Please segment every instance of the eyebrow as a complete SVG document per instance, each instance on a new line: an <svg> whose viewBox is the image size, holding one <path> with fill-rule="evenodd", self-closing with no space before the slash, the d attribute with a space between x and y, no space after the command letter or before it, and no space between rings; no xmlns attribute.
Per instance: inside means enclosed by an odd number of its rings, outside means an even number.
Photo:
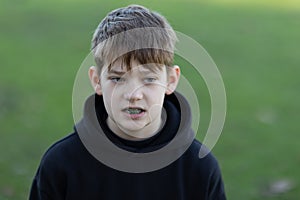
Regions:
<svg viewBox="0 0 300 200"><path fill-rule="evenodd" d="M151 65L152 66L146 65L145 65L144 69L140 70L142 73L152 73L159 74L161 72L161 68L160 67Z"/></svg>
<svg viewBox="0 0 300 200"><path fill-rule="evenodd" d="M110 70L109 69L108 74L115 74L121 76L127 73L126 71L121 71L113 70L114 69ZM157 74L157 72L153 70L145 69L147 70L140 70L140 74L141 73L145 75L150 74Z"/></svg>
<svg viewBox="0 0 300 200"><path fill-rule="evenodd" d="M123 75L127 72L123 71L109 70L108 73L111 74Z"/></svg>
<svg viewBox="0 0 300 200"><path fill-rule="evenodd" d="M152 74L150 73L158 74L159 72L160 71L155 68L152 68L148 67L146 68L138 70L143 74Z"/></svg>
<svg viewBox="0 0 300 200"><path fill-rule="evenodd" d="M148 70L144 70L146 71L140 71L140 73L145 75L152 74L159 74L157 72Z"/></svg>

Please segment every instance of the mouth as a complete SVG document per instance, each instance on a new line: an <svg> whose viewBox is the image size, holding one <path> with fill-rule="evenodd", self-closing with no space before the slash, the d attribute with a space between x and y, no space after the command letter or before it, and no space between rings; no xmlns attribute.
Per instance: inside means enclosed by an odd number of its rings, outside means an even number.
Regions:
<svg viewBox="0 0 300 200"><path fill-rule="evenodd" d="M138 107L128 107L130 108L126 108L122 110L133 119L136 119L142 117L145 113L147 111L142 108Z"/></svg>

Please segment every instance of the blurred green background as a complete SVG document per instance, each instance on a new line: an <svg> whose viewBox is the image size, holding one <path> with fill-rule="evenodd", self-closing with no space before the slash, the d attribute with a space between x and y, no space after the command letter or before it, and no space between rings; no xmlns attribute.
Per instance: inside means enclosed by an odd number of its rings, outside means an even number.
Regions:
<svg viewBox="0 0 300 200"><path fill-rule="evenodd" d="M299 146L300 136L299 132L300 92L300 1L218 0L211 1L189 0L140 1L64 0L41 1L37 0L0 0L0 61L1 65L0 86L0 199L26 200L32 180L44 152L55 141L72 132L73 127L72 106L72 91L75 75L85 57L89 52L92 33L102 18L112 9L134 3L143 5L161 13L169 20L174 29L192 37L204 47L215 61L223 77L228 98L227 117L223 132L213 151L221 166L228 198L233 200L284 199L295 200L300 198L300 153ZM207 93L203 101L208 105L204 110L209 110L209 99ZM178 65L189 65L182 59L176 58ZM189 70L183 70L185 77L193 77Z"/></svg>

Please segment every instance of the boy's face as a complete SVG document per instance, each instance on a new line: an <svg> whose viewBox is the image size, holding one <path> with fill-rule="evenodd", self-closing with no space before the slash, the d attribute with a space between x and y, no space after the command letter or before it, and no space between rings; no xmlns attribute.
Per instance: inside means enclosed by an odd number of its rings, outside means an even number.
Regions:
<svg viewBox="0 0 300 200"><path fill-rule="evenodd" d="M134 61L132 63L131 70L127 71L125 66L121 66L121 61L117 61L112 65L110 70L104 67L100 75L100 82L97 78L97 71L92 67L89 72L91 80L95 88L96 93L103 96L104 103L108 116L107 123L110 129L116 134L123 138L131 140L138 140L150 137L156 133L160 127L161 123L161 115L165 94L171 94L175 89L179 79L180 71L178 66L173 67L167 72L166 66L160 69L152 70L148 68L155 68L152 64L140 65Z"/></svg>

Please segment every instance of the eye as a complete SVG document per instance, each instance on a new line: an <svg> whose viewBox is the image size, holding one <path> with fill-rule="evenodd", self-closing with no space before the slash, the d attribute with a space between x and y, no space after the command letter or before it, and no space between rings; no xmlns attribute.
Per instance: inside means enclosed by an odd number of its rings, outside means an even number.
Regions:
<svg viewBox="0 0 300 200"><path fill-rule="evenodd" d="M152 83L156 81L158 79L151 77L147 77L149 78L145 78L144 81L146 83Z"/></svg>
<svg viewBox="0 0 300 200"><path fill-rule="evenodd" d="M120 77L109 77L110 80L115 83L120 83L125 81L125 79Z"/></svg>

